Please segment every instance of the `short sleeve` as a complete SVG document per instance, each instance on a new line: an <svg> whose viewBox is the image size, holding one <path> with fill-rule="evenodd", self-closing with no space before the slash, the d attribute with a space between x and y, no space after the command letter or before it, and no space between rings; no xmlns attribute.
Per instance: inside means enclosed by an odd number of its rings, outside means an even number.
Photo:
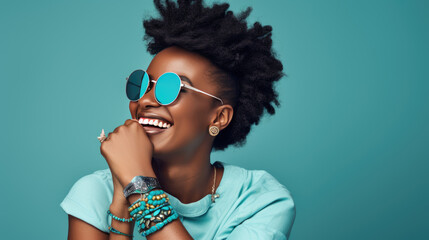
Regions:
<svg viewBox="0 0 429 240"><path fill-rule="evenodd" d="M107 213L113 197L113 184L111 181L111 173L103 169L92 174L84 176L76 182L60 205L65 212L90 224L103 232L108 232L108 222Z"/></svg>
<svg viewBox="0 0 429 240"><path fill-rule="evenodd" d="M294 202L292 197L288 191L285 188L284 190L271 192L263 194L262 199L258 199L254 202L266 202L267 199L273 199L268 204L257 212L252 216L241 223L240 225L236 226L227 239L230 240L246 239L271 240L288 240L295 219L296 211Z"/></svg>

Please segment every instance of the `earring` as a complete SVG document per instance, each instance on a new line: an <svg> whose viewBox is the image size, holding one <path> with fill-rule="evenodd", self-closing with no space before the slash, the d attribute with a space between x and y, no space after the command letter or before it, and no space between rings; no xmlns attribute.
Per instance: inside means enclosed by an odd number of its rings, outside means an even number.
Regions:
<svg viewBox="0 0 429 240"><path fill-rule="evenodd" d="M211 126L209 129L209 133L211 136L215 136L218 135L219 132L219 128L216 126Z"/></svg>

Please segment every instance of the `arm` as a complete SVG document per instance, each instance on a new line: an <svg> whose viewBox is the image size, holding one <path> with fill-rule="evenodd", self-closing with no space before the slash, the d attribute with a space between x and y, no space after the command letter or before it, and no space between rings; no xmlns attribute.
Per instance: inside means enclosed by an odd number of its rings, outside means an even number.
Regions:
<svg viewBox="0 0 429 240"><path fill-rule="evenodd" d="M105 233L91 225L83 221L82 220L71 215L68 215L69 224L68 239L69 240L75 240L79 239L83 240L87 239L100 240L107 240L109 235Z"/></svg>
<svg viewBox="0 0 429 240"><path fill-rule="evenodd" d="M99 179L93 176L86 176L78 181L72 189L70 198L66 202L64 206L68 213L69 219L69 225L68 240L125 240L131 239L129 237L116 234L109 234L99 229L103 225L100 220L107 218L107 205L99 201L100 199L108 201L108 197L103 190L104 185ZM113 177L114 188L115 188L113 200L110 204L109 208L117 217L129 218L128 207L128 203L122 205L121 201L114 200L120 198L124 199L122 192L122 188L118 188L118 181ZM128 223L124 223L117 221L112 221L112 227L124 233L132 233L134 228L134 222ZM94 208L94 206L104 206L102 210ZM76 217L71 214L73 214L80 217ZM78 200L75 203L74 199Z"/></svg>
<svg viewBox="0 0 429 240"><path fill-rule="evenodd" d="M67 215L69 216L69 225L68 240L127 240L131 239L131 238L117 234L108 234L85 222L80 219L75 217L71 215ZM123 223L116 221L112 221L112 227L122 232L127 233L132 233L134 228L134 222L128 223ZM121 206L116 207L112 205L110 206L111 211L116 213L117 216L122 217L128 217L127 205L124 212L117 214L122 211Z"/></svg>
<svg viewBox="0 0 429 240"><path fill-rule="evenodd" d="M112 177L117 183L115 187L115 192L112 200L122 206L127 206L126 210L130 205L141 196L137 194L132 195L126 200L122 192L124 187L136 176L140 175L150 177L156 177L151 164L153 151L153 145L142 126L134 119L127 119L124 124L116 128L113 132L109 133L107 138L101 143L100 152L106 160L112 173ZM145 237L149 240L166 239L182 239L187 240L192 238L178 218L155 232ZM124 232L122 233L130 234L130 232Z"/></svg>
<svg viewBox="0 0 429 240"><path fill-rule="evenodd" d="M69 225L68 240L128 240L132 238L116 234L108 234L83 221L78 218L69 215ZM176 219L162 228L162 229L146 237L148 240L169 239L184 239L192 239L179 219ZM127 223L121 223L117 221L112 221L112 227L124 233L129 234L133 232L135 222ZM125 209L127 214L127 215L118 215L118 217L129 217L128 212L127 205ZM114 211L112 207L112 211Z"/></svg>
<svg viewBox="0 0 429 240"><path fill-rule="evenodd" d="M165 240L163 239L191 240L193 239L181 222L179 218L169 223L156 232L145 237L149 240ZM133 203L140 198L140 195L134 194L130 196L126 200L123 194L123 188L119 181L113 176L114 185L116 190L115 191L111 207L111 211L117 216L121 218L129 218L130 216L128 211L128 207ZM132 234L135 223L135 221L128 223L122 223L113 219L112 223L112 227L124 233L128 234ZM145 171L140 174L144 176L155 177L156 176L151 166L147 166ZM112 235L118 236L123 238L109 238L112 239L127 239L127 237L116 234L109 234ZM121 212L121 215L116 214Z"/></svg>
<svg viewBox="0 0 429 240"><path fill-rule="evenodd" d="M191 240L193 239L186 229L183 225L179 218L175 219L177 220L174 220L163 227L159 230L145 237L149 240L162 240L166 239L185 240ZM136 201L141 196L137 195L131 195L128 199L130 204Z"/></svg>

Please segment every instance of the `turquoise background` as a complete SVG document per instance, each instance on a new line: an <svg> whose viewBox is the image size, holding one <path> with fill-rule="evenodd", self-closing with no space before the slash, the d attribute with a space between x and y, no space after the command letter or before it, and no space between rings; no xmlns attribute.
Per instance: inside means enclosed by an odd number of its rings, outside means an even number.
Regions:
<svg viewBox="0 0 429 240"><path fill-rule="evenodd" d="M259 21L274 28L274 47L288 75L279 82L278 89L282 105L274 116L265 118L253 129L244 148L232 148L212 155L212 161L220 160L251 169L266 169L291 191L296 204L297 215L290 239L429 239L428 223L429 117L429 2L412 0L368 1L336 0L254 1L230 1L233 11L243 10L248 4L254 8L248 22ZM133 69L147 67L152 58L146 51L143 35L142 18L155 15L152 1L81 1L2 1L0 5L0 34L1 174L1 239L65 239L67 234L67 217L59 205L75 181L85 175L108 166L100 153L97 137L102 128L110 132L130 117L124 79Z"/></svg>

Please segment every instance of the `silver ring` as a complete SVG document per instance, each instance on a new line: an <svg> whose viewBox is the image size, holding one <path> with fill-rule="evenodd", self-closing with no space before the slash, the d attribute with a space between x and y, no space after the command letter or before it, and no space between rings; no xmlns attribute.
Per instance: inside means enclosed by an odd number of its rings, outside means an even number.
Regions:
<svg viewBox="0 0 429 240"><path fill-rule="evenodd" d="M101 144L105 139L106 141L106 135L105 137L104 129L102 129L100 136L96 138L100 141Z"/></svg>

